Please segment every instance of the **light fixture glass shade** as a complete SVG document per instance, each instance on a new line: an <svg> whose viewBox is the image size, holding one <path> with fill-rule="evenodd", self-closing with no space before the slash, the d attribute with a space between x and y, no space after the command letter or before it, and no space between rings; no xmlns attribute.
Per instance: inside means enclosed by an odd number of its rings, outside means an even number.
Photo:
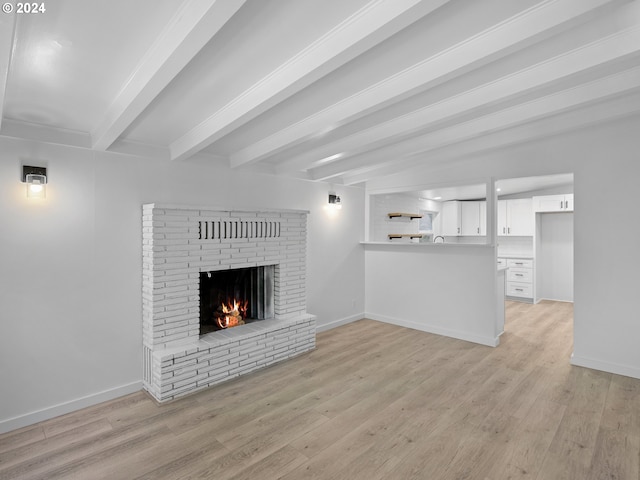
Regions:
<svg viewBox="0 0 640 480"><path fill-rule="evenodd" d="M45 198L46 194L46 176L38 174L27 174L25 177L25 182L27 186L27 198Z"/></svg>

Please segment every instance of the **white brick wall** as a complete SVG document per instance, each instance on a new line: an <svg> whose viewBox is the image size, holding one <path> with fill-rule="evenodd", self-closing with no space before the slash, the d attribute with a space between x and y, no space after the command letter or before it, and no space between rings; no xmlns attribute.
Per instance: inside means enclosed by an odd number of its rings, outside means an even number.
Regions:
<svg viewBox="0 0 640 480"><path fill-rule="evenodd" d="M145 349L144 384L148 391L161 401L213 384L313 348L315 344L315 318L306 314L306 211L233 211L154 204L145 204L143 209L143 342ZM226 349L219 347L218 341L251 333L254 324L274 325L272 321L264 321L210 334L200 340L199 329L199 277L201 272L275 264L274 287L275 321L287 319L295 326L300 322L313 324L292 335L289 327L278 323L274 328L287 338L280 349L271 355L272 347L259 342L259 338ZM180 363L172 352L178 347L184 359L191 361L179 375L175 375L175 366ZM217 360L204 366L197 356L228 356L238 352L237 359ZM202 342L207 339L217 344L216 348L203 347Z"/></svg>

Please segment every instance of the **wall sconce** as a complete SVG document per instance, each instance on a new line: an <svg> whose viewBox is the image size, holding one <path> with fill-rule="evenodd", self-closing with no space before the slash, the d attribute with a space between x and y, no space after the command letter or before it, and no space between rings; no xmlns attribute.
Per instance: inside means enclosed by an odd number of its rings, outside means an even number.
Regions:
<svg viewBox="0 0 640 480"><path fill-rule="evenodd" d="M46 187L47 179L46 168L42 167L27 166L23 166L22 175L22 182L27 184L27 197L32 198L45 198L46 194Z"/></svg>
<svg viewBox="0 0 640 480"><path fill-rule="evenodd" d="M335 194L329 194L328 203L329 208L334 210L338 210L342 208L341 200L339 196Z"/></svg>

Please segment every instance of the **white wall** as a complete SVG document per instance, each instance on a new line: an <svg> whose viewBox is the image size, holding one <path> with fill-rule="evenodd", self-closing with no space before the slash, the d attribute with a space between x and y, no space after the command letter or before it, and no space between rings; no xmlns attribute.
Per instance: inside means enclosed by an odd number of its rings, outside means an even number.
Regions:
<svg viewBox="0 0 640 480"><path fill-rule="evenodd" d="M573 284L574 262L573 247L574 243L573 220L573 213L537 213L537 235L539 239L536 249L536 274L537 284L536 295L538 299L544 299L573 302Z"/></svg>
<svg viewBox="0 0 640 480"><path fill-rule="evenodd" d="M640 149L640 117L636 116L585 130L490 152L477 152L471 159L430 168L427 157L424 166L413 171L386 177L368 184L369 193L382 193L386 191L414 190L418 186L448 182L466 182L470 179L485 176L500 179L573 172L576 207L574 215L574 260L575 264L574 301L574 350L572 363L640 378L640 326L637 301L638 283L635 265L640 265L638 202L637 184L640 178L640 164L637 153Z"/></svg>
<svg viewBox="0 0 640 480"><path fill-rule="evenodd" d="M0 352L2 396L0 403L0 432L14 428L138 389L141 383L141 204L158 202L245 208L259 207L309 210L307 258L307 310L317 316L320 329L361 318L364 311L364 253L359 243L364 237L364 190L357 188L337 187L344 208L332 215L324 209L330 187L325 184L231 171L224 166L193 162L165 162L2 138L0 144ZM20 181L21 163L48 166L47 200L35 201L26 198L25 187Z"/></svg>
<svg viewBox="0 0 640 480"><path fill-rule="evenodd" d="M533 254L534 249L533 244L534 244L533 237L511 236L497 236L498 248L498 257L521 256L529 256L533 257L534 253Z"/></svg>

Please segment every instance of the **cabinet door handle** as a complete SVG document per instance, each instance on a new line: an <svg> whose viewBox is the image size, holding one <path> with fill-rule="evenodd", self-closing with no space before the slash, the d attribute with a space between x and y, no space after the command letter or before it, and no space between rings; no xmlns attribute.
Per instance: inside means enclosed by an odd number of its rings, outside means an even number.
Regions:
<svg viewBox="0 0 640 480"><path fill-rule="evenodd" d="M503 234L506 233L506 229L507 228L503 227Z"/></svg>
<svg viewBox="0 0 640 480"><path fill-rule="evenodd" d="M459 235L460 231L460 227L457 228L457 232Z"/></svg>
<svg viewBox="0 0 640 480"><path fill-rule="evenodd" d="M521 277L525 276L522 274L515 274L515 276Z"/></svg>
<svg viewBox="0 0 640 480"><path fill-rule="evenodd" d="M563 209L563 202L561 199L560 205L560 209Z"/></svg>
<svg viewBox="0 0 640 480"><path fill-rule="evenodd" d="M516 288L515 290L521 292L524 290L520 288Z"/></svg>
<svg viewBox="0 0 640 480"><path fill-rule="evenodd" d="M477 232L479 235L480 231L480 227L477 227Z"/></svg>
<svg viewBox="0 0 640 480"><path fill-rule="evenodd" d="M568 201L565 201L565 209L568 209Z"/></svg>
<svg viewBox="0 0 640 480"><path fill-rule="evenodd" d="M510 233L510 227L507 228L507 233Z"/></svg>
<svg viewBox="0 0 640 480"><path fill-rule="evenodd" d="M515 262L516 265L523 265L523 263L521 262Z"/></svg>

